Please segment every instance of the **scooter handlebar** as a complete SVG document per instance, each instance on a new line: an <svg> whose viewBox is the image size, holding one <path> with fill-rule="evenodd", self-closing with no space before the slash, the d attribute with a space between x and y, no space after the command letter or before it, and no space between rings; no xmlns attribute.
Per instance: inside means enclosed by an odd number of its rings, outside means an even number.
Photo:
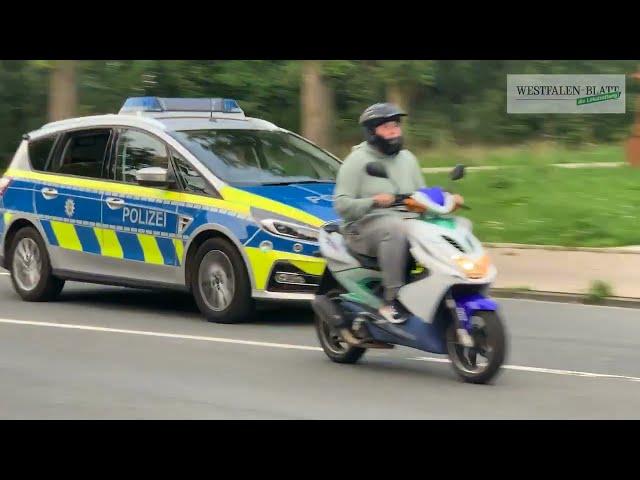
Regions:
<svg viewBox="0 0 640 480"><path fill-rule="evenodd" d="M404 201L409 198L410 198L412 194L397 194L396 193L394 202L391 205L391 207L401 206L405 205Z"/></svg>

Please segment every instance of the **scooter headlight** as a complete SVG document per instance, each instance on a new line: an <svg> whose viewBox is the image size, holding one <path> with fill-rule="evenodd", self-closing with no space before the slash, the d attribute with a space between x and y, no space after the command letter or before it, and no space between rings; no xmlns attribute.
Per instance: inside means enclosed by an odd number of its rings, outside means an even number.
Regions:
<svg viewBox="0 0 640 480"><path fill-rule="evenodd" d="M462 273L464 273L469 279L479 279L484 278L488 274L491 263L489 256L486 254L479 259L475 261L463 255L454 256L453 259Z"/></svg>

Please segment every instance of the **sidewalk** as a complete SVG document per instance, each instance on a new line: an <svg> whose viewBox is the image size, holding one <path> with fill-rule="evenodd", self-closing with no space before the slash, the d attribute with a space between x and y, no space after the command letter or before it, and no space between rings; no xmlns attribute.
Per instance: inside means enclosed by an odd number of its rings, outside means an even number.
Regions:
<svg viewBox="0 0 640 480"><path fill-rule="evenodd" d="M552 166L560 168L576 169L589 168L614 168L621 167L627 163L625 162L593 162L591 163L561 163L549 164ZM472 166L466 167L466 170L471 171L496 170L499 169L512 168L518 165L505 165L503 166ZM448 173L454 167L425 167L421 169L423 173Z"/></svg>
<svg viewBox="0 0 640 480"><path fill-rule="evenodd" d="M592 281L599 280L607 282L612 288L614 296L636 298L640 298L640 247L626 247L622 249L569 249L565 250L558 247L538 247L525 245L519 246L510 245L502 246L487 246L488 253L498 269L498 276L493 287L500 288L526 288L539 291L579 294L587 294Z"/></svg>

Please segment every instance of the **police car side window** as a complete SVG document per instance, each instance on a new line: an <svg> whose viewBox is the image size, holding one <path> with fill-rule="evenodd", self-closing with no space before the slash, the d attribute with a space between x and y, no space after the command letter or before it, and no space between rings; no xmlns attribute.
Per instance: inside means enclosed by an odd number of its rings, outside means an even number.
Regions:
<svg viewBox="0 0 640 480"><path fill-rule="evenodd" d="M56 148L59 154L52 158L46 168L48 172L79 176L91 178L102 178L103 166L105 160L105 156L111 133L111 129L96 129L92 130L84 130L68 132L62 140L60 149Z"/></svg>
<svg viewBox="0 0 640 480"><path fill-rule="evenodd" d="M210 187L208 183L191 165L191 164L174 151L172 151L171 154L176 174L182 187L185 192L208 195L217 195L217 193Z"/></svg>
<svg viewBox="0 0 640 480"><path fill-rule="evenodd" d="M140 169L148 167L160 167L166 169L169 167L169 159L167 149L164 143L150 135L136 130L128 130L120 131L118 138L116 150L115 169L116 180L131 183L137 183L135 173Z"/></svg>

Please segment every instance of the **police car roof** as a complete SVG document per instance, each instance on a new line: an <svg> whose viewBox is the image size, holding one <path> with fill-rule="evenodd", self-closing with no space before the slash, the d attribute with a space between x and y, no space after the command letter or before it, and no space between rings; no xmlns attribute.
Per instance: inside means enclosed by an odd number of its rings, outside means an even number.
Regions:
<svg viewBox="0 0 640 480"><path fill-rule="evenodd" d="M280 128L272 123L257 118L245 117L244 119L217 117L181 116L170 116L164 117L160 116L156 118L144 116L127 114L117 115L96 115L85 117L79 117L48 123L36 130L29 132L29 137L33 138L53 134L61 131L79 128L119 126L126 127L136 127L149 130L177 131L184 130L220 130L224 129L261 130L280 130Z"/></svg>
<svg viewBox="0 0 640 480"><path fill-rule="evenodd" d="M70 129L97 127L124 126L136 127L152 131L157 130L166 131L235 129L258 130L281 130L278 126L264 120L236 115L235 114L195 112L137 112L133 113L112 114L71 118L46 124L36 130L29 132L29 137L34 138L53 134Z"/></svg>

